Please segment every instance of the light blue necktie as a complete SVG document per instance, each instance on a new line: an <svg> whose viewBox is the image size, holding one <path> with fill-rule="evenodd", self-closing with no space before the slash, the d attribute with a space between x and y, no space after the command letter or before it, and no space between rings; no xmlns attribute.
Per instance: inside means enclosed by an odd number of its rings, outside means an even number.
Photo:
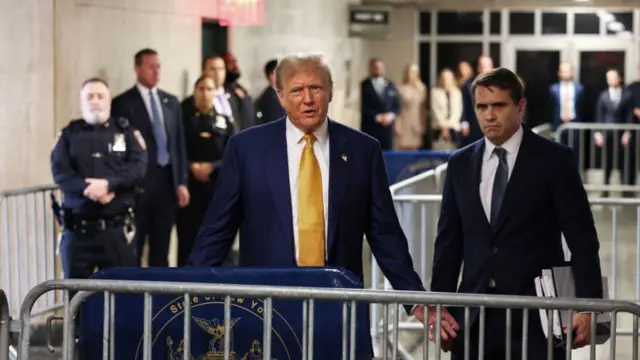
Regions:
<svg viewBox="0 0 640 360"><path fill-rule="evenodd" d="M508 166L506 158L507 152L504 148L496 147L493 152L498 158L498 166L495 175L493 186L491 204L491 217L490 222L493 229L496 229L501 206L507 185L508 181Z"/></svg>
<svg viewBox="0 0 640 360"><path fill-rule="evenodd" d="M150 104L152 113L152 122L154 135L157 146L157 163L162 166L166 165L170 162L169 157L167 146L166 135L165 129L160 119L160 114L158 109L158 105L156 101L152 91L149 91Z"/></svg>

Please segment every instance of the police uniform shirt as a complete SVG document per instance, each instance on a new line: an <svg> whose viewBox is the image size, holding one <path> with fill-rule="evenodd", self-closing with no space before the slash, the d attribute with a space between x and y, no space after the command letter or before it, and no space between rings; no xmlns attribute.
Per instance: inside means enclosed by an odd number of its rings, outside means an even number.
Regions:
<svg viewBox="0 0 640 360"><path fill-rule="evenodd" d="M61 132L51 155L51 163L54 180L64 194L65 208L70 209L76 215L88 218L114 216L126 213L129 207L135 205L135 190L138 183L145 175L147 161L146 146L140 132L129 126L128 120L110 118L106 123L98 125L91 125L81 119L72 121ZM88 185L86 178L107 179L110 192L114 192L116 196L110 203L103 205L84 196L83 193Z"/></svg>
<svg viewBox="0 0 640 360"><path fill-rule="evenodd" d="M208 113L204 114L197 111L186 123L185 127L187 154L187 158L189 162L210 162L214 164L222 159L224 149L230 136L235 133L234 123L226 116L219 114L212 110Z"/></svg>

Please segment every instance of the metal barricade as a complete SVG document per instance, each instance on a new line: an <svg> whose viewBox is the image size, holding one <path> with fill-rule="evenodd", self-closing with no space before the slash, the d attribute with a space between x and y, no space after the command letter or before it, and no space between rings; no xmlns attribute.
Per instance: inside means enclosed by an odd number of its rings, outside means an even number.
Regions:
<svg viewBox="0 0 640 360"><path fill-rule="evenodd" d="M585 187L588 191L617 192L639 192L640 188L636 183L638 168L638 156L640 156L640 124L615 124L593 123L564 123L557 128L555 135L555 140L572 148L577 156L577 164L581 172ZM611 179L617 173L618 183L613 185Z"/></svg>
<svg viewBox="0 0 640 360"><path fill-rule="evenodd" d="M6 291L11 305L10 312L13 316L18 314L18 306L30 289L44 281L58 278L56 258L57 226L55 218L51 210L50 194L58 195L57 187L53 185L48 185L3 192L0 195L0 221L1 226L0 255L0 286ZM35 310L39 313L46 313L61 306L52 293L38 302Z"/></svg>
<svg viewBox="0 0 640 360"><path fill-rule="evenodd" d="M0 360L9 360L10 331L11 317L10 318L9 304L6 295L2 289L0 289Z"/></svg>
<svg viewBox="0 0 640 360"><path fill-rule="evenodd" d="M610 198L589 198L593 212L601 245L600 254L603 275L609 278L609 298L640 302L640 199ZM425 195L394 195L394 202L399 209L399 218L405 232L408 236L409 246L416 269L427 289L431 278L431 266L433 262L433 247L435 242L441 195L429 194ZM372 267L372 289L393 289L377 267ZM372 312L372 333L379 337L382 331L380 326L381 318L379 307L375 306ZM630 335L634 332L629 319L621 319L616 330L617 335ZM400 321L399 330L420 330L405 316ZM409 354L412 350L399 346L402 353ZM562 242L568 259L570 254L564 241ZM409 219L402 218L409 213Z"/></svg>
<svg viewBox="0 0 640 360"><path fill-rule="evenodd" d="M105 309L110 309L114 293L144 294L144 330L142 346L143 359L152 359L152 307L153 295L183 295L184 321L183 329L184 343L182 354L184 359L191 359L191 299L195 296L224 296L224 358L229 360L230 344L231 297L238 297L264 299L262 359L271 359L272 335L273 300L287 299L304 301L302 318L303 343L302 348L303 359L313 360L314 336L314 301L333 301L342 303L342 359L355 359L355 342L356 306L360 303L381 303L384 310L383 337L390 339L391 347L384 341L381 359L398 359L398 315L401 304L423 304L435 307L437 311L435 326L439 328L442 323L441 308L446 307L464 308L464 316L468 321L472 309L479 311L479 354L483 352L485 340L493 335L485 333L487 309L506 309L506 329L511 329L516 315L522 313L522 353L527 354L530 311L515 312L519 309L571 310L571 315L578 311L592 313L591 327L595 329L597 313L611 313L612 329L615 329L617 314L621 312L633 315L634 324L638 324L640 305L625 301L576 299L557 299L520 296L490 296L474 294L449 294L441 293L293 287L138 281L106 280L54 280L38 285L27 295L21 309L20 323L21 327L18 359L27 360L30 346L30 321L32 307L40 296L54 290L79 291L70 302L65 302L65 326L63 359L72 359L75 352L75 321L71 320L75 317L82 302L94 293L104 293ZM104 312L102 351L104 359L112 359L115 346L115 337L112 330L114 311ZM421 324L416 322L416 326L425 336L423 340L422 359L429 359L432 352L438 360L442 355L439 349L443 342L439 331L435 335L435 349L429 349L427 319ZM625 358L638 359L638 327L634 326L630 357L625 354ZM616 358L616 335L613 331L609 340L611 360ZM595 331L591 334L590 359L596 359ZM568 332L565 352L571 357L572 333ZM506 331L505 346L510 350L514 343L510 331ZM469 351L470 334L464 332L465 351ZM553 337L549 336L546 348L553 348ZM553 313L549 311L549 325Z"/></svg>

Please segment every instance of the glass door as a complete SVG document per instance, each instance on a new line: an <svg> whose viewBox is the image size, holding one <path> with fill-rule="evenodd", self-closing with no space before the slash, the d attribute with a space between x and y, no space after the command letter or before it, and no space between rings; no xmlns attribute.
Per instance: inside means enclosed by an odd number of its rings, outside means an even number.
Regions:
<svg viewBox="0 0 640 360"><path fill-rule="evenodd" d="M531 128L549 121L551 110L549 91L551 85L559 80L557 74L560 62L569 60L571 56L568 41L554 41L535 39L526 40L519 38L507 44L507 50L504 54L504 64L519 75L525 84L525 95L528 104L525 121Z"/></svg>

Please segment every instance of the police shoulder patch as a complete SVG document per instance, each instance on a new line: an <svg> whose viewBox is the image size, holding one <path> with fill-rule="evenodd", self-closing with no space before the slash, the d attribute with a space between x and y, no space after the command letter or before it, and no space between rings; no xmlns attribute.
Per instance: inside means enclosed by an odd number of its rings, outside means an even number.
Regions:
<svg viewBox="0 0 640 360"><path fill-rule="evenodd" d="M146 150L146 143L144 139L139 130L134 130L134 132L133 133L140 146L143 150Z"/></svg>

